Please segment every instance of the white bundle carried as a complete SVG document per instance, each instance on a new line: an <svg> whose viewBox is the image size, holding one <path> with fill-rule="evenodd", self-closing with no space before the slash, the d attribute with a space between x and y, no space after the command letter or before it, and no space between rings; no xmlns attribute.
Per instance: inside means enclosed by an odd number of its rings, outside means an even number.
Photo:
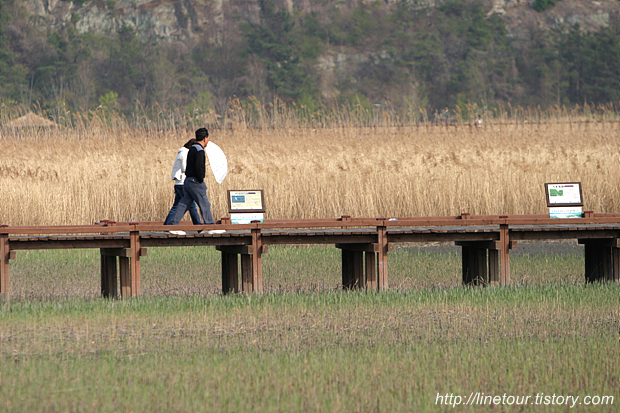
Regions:
<svg viewBox="0 0 620 413"><path fill-rule="evenodd" d="M224 180L227 174L228 168L228 164L227 159L224 153L220 147L213 142L209 141L205 149L212 171L216 180L218 184L221 184Z"/></svg>

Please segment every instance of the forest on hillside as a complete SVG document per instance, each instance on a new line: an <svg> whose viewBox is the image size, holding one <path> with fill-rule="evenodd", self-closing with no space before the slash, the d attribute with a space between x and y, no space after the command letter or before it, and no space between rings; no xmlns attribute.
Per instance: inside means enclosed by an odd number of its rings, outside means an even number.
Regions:
<svg viewBox="0 0 620 413"><path fill-rule="evenodd" d="M548 107L580 104L607 105L620 103L620 25L618 16L611 16L609 26L596 32L585 32L578 25L534 31L526 44L513 44L501 15L487 15L489 5L481 0L451 0L434 7L422 6L414 2L401 2L389 9L378 3L363 3L351 10L334 8L325 16L287 12L268 0L261 2L260 21L255 23L239 19L236 26L222 42L215 44L206 39L182 45L143 40L128 26L109 36L77 32L74 20L56 32L37 24L15 0L1 0L0 5L0 104L4 107L38 108L51 113L60 111L83 112L102 107L128 115L138 110L142 113L154 113L164 110L211 110L220 113L229 109L232 100L260 102L267 105L276 99L311 112L320 108L344 105L411 107L430 113L448 108L465 110L471 104L490 106L511 105ZM355 70L340 76L333 90L320 90L320 58L334 49L365 53L369 60ZM542 11L554 2L540 2Z"/></svg>

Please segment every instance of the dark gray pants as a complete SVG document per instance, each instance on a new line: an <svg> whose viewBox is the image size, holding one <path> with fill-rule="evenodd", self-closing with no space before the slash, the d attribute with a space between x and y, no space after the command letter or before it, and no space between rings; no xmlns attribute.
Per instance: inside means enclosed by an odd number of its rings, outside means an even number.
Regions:
<svg viewBox="0 0 620 413"><path fill-rule="evenodd" d="M170 225L175 225L179 224L185 214L192 204L194 202L196 202L202 214L204 224L214 224L214 223L209 200L206 193L207 187L205 182L199 183L194 177L187 177L184 182L184 187L185 193L183 198L179 202L173 219Z"/></svg>

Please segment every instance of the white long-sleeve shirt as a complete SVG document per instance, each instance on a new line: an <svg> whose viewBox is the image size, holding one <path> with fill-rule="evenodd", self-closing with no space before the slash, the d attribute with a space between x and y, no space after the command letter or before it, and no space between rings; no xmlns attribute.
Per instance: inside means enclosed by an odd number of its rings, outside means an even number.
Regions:
<svg viewBox="0 0 620 413"><path fill-rule="evenodd" d="M172 172L172 180L174 180L176 185L183 185L185 178L185 173L187 162L187 155L189 151L186 147L182 147L178 149L178 153L173 165Z"/></svg>

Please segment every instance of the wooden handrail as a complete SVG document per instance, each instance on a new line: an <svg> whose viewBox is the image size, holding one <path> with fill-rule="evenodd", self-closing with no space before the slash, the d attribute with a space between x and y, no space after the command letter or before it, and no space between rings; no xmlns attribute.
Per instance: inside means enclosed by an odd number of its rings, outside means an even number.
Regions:
<svg viewBox="0 0 620 413"><path fill-rule="evenodd" d="M456 216L388 218L354 218L296 219L275 219L247 224L236 224L194 225L188 221L175 226L163 225L163 222L116 222L104 220L92 225L29 226L12 226L4 225L0 226L0 233L12 235L25 235L98 234L107 234L124 233L133 231L144 232L162 232L172 230L181 230L190 231L216 229L233 230L276 229L338 228L373 227L384 226L388 228L393 227L434 227L457 226L542 225L559 225L614 224L620 224L620 213L589 213L587 218L556 219L543 214L527 215L468 215L464 214Z"/></svg>

